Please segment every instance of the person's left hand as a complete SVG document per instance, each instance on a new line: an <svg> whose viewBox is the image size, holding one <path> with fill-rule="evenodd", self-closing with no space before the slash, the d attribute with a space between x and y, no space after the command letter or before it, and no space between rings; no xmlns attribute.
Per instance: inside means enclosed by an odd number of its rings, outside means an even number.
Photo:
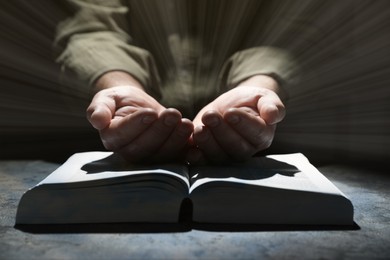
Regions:
<svg viewBox="0 0 390 260"><path fill-rule="evenodd" d="M279 89L277 82L273 78L263 75L257 75L241 83L235 88L221 95L201 110L197 115L193 121L195 128L192 138L193 146L186 159L191 163L201 163L206 161L213 162L221 162L231 160L241 161L249 158L258 152L267 148L271 145L274 135L277 123L281 121L285 115L285 107L277 93Z"/></svg>

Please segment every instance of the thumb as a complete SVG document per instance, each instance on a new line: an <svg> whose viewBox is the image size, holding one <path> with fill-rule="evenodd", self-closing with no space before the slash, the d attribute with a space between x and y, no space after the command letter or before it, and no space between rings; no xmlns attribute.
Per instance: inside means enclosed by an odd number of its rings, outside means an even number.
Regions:
<svg viewBox="0 0 390 260"><path fill-rule="evenodd" d="M107 127L110 123L114 113L115 109L115 101L112 99L108 97L97 97L92 100L92 101L90 105L87 109L87 118L93 127L98 130L101 130Z"/></svg>
<svg viewBox="0 0 390 260"><path fill-rule="evenodd" d="M282 121L285 116L286 113L285 108L283 104L279 99L275 100L265 97L261 97L259 100L257 105L260 116L268 125L273 125Z"/></svg>

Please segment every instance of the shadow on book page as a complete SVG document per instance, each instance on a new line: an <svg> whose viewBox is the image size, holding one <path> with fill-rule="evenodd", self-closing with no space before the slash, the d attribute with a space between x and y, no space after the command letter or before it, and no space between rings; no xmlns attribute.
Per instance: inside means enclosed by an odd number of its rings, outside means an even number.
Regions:
<svg viewBox="0 0 390 260"><path fill-rule="evenodd" d="M235 178L247 180L257 180L269 178L277 174L288 177L294 177L294 175L300 171L297 167L288 163L271 158L265 157L254 157L254 158L244 163L231 163L226 165L198 166L193 167L191 170L192 183L198 179L207 178Z"/></svg>
<svg viewBox="0 0 390 260"><path fill-rule="evenodd" d="M110 155L101 159L90 162L87 163L82 166L81 170L85 170L87 174L94 174L107 171L125 171L128 166L128 165L125 160L124 160L119 156L114 153Z"/></svg>
<svg viewBox="0 0 390 260"><path fill-rule="evenodd" d="M89 162L85 164L80 168L88 174L98 174L104 172L112 172L135 171L147 171L151 170L160 169L178 173L178 174L186 176L182 171L186 166L184 165L171 163L155 164L138 164L130 163L123 159L120 155L114 153L110 155L101 159Z"/></svg>

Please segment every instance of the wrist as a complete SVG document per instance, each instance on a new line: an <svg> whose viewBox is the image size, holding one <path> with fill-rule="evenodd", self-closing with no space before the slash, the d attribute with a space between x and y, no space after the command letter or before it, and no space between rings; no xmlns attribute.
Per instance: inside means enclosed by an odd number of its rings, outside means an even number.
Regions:
<svg viewBox="0 0 390 260"><path fill-rule="evenodd" d="M271 76L263 74L260 74L249 77L238 84L238 86L246 86L244 85L251 86L255 86L270 90L277 94L280 98L281 100L285 100L287 98L287 94L283 88L280 85L276 79Z"/></svg>
<svg viewBox="0 0 390 260"><path fill-rule="evenodd" d="M138 88L144 91L144 89L140 82L130 74L126 72L120 71L109 71L100 76L95 82L93 90L94 94L102 90L118 86L126 86L126 85Z"/></svg>

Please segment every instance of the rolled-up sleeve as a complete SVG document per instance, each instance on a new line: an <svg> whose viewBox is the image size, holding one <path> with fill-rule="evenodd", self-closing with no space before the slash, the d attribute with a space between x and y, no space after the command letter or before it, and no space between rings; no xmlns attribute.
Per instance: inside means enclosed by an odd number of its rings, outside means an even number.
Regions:
<svg viewBox="0 0 390 260"><path fill-rule="evenodd" d="M156 97L160 97L160 82L155 64L153 58L148 51L131 45L131 38L127 31L127 22L126 15L129 9L122 5L120 1L78 0L68 0L67 2L73 14L58 25L55 43L55 47L57 55L57 61L61 66L61 74L64 76L69 75L73 75L87 86L92 86L96 79L106 72L116 70L127 72L136 78L144 87L148 93Z"/></svg>

